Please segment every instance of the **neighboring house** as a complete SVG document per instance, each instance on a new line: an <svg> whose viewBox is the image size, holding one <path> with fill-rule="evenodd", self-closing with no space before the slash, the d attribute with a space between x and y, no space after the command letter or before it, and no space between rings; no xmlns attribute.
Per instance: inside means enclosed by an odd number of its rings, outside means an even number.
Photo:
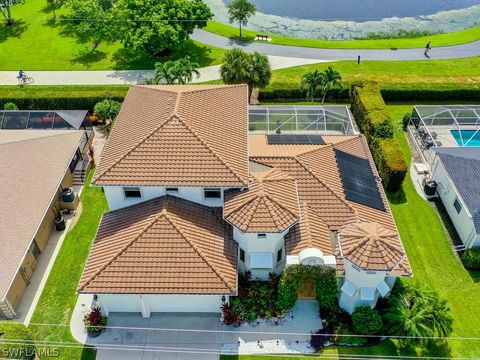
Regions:
<svg viewBox="0 0 480 360"><path fill-rule="evenodd" d="M45 248L54 226L54 220L60 209L61 191L67 187L71 187L73 182L72 163L78 161L77 154L84 132L75 130L6 130L0 132L0 208L2 216L0 216L0 317L11 318L16 316L16 309L29 283L42 252Z"/></svg>
<svg viewBox="0 0 480 360"><path fill-rule="evenodd" d="M465 248L480 247L480 182L478 179L480 172L480 149L477 147L453 147L443 148L439 147L434 149L436 155L432 168L432 179L438 183L437 192L441 199L465 247Z"/></svg>
<svg viewBox="0 0 480 360"><path fill-rule="evenodd" d="M357 305L375 306L378 297L387 296L398 276L411 276L410 267L365 139L362 135L289 136L248 133L248 91L246 85L220 86L166 86L134 86L130 88L94 176L93 184L104 188L111 212L104 215L80 281L78 292L94 294L106 312L140 312L147 318L151 312L220 312L220 305L238 292L237 273L250 270L255 278L265 280L270 272L281 273L285 267L295 264L332 266L341 278L340 305L351 313Z"/></svg>

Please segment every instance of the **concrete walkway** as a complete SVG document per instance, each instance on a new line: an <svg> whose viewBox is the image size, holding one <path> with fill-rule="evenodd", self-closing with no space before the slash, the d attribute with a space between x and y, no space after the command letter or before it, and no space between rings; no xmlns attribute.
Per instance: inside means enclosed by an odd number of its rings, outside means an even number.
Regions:
<svg viewBox="0 0 480 360"><path fill-rule="evenodd" d="M24 293L17 309L17 313L21 316L14 320L28 325L41 295L59 251L68 232L73 219L73 215L65 215L66 219L66 229L60 232L54 229L51 234L45 248L41 254L39 260L29 284ZM77 213L75 216L79 216Z"/></svg>
<svg viewBox="0 0 480 360"><path fill-rule="evenodd" d="M247 42L234 40L202 30L196 29L190 39L206 44L224 49L230 49L239 47L248 52L253 52L257 51L264 54L276 56L302 58L322 60L356 60L359 54L363 60L429 60L424 55L424 49L372 50L360 49L329 49L313 48L289 46L255 42ZM434 43L429 55L431 59L443 59L462 58L480 55L480 41L476 41L471 43L446 47L440 47L436 48Z"/></svg>
<svg viewBox="0 0 480 360"><path fill-rule="evenodd" d="M26 68L27 74L34 78L34 84L27 86L38 85L107 85L136 84L143 83L144 77L148 74L152 73L152 70L134 70L88 71L29 71ZM295 66L323 62L320 60L290 57L268 56L273 70ZM192 79L194 83L210 81L220 79L220 65L205 67L200 69L200 77ZM18 85L16 77L18 72L14 71L0 71L0 85Z"/></svg>

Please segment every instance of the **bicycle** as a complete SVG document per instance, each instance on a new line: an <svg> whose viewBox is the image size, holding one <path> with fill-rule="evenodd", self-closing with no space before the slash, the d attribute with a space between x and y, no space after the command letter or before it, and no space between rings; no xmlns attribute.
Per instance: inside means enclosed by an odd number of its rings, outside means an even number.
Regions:
<svg viewBox="0 0 480 360"><path fill-rule="evenodd" d="M35 81L34 80L32 77L25 75L22 77L17 77L19 86L23 86L26 85L31 84Z"/></svg>

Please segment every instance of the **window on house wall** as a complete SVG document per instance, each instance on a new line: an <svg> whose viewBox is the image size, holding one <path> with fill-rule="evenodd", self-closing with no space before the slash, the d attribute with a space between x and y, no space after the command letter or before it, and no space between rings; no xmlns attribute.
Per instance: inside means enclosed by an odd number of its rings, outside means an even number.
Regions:
<svg viewBox="0 0 480 360"><path fill-rule="evenodd" d="M166 190L167 193L178 193L178 190L180 189L172 187L167 187Z"/></svg>
<svg viewBox="0 0 480 360"><path fill-rule="evenodd" d="M283 249L279 249L281 250L278 250L277 255L277 262L281 262L283 258Z"/></svg>
<svg viewBox="0 0 480 360"><path fill-rule="evenodd" d="M257 236L257 238L262 239L264 239L268 236L264 233L259 233Z"/></svg>
<svg viewBox="0 0 480 360"><path fill-rule="evenodd" d="M220 189L209 188L205 188L204 191L204 197L207 199L217 199L221 198L221 193Z"/></svg>
<svg viewBox="0 0 480 360"><path fill-rule="evenodd" d="M455 208L458 214L461 212L462 208L462 207L458 199L459 198L456 198L453 205L454 205Z"/></svg>
<svg viewBox="0 0 480 360"><path fill-rule="evenodd" d="M141 198L141 192L139 187L124 187L123 189L125 197L126 198Z"/></svg>
<svg viewBox="0 0 480 360"><path fill-rule="evenodd" d="M245 252L244 250L240 248L240 252L239 256L241 261L244 262L245 262Z"/></svg>
<svg viewBox="0 0 480 360"><path fill-rule="evenodd" d="M30 251L36 260L38 258L40 254L40 249L38 245L34 239L30 246Z"/></svg>
<svg viewBox="0 0 480 360"><path fill-rule="evenodd" d="M376 271L366 271L366 274L371 275L377 274L376 273Z"/></svg>

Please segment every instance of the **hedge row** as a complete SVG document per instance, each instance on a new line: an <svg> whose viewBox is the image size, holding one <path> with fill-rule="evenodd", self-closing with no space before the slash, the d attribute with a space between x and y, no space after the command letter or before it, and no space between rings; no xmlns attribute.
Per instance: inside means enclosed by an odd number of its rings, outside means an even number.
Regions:
<svg viewBox="0 0 480 360"><path fill-rule="evenodd" d="M480 98L480 84L466 84L444 83L425 84L420 83L416 84L382 84L380 91L385 102L413 102L466 101L478 101ZM260 101L285 100L305 100L305 93L301 91L297 84L287 83L272 83L264 89L260 90L259 97ZM350 100L349 93L352 84L346 83L344 87L331 89L327 95L326 102L332 102L338 101L343 102Z"/></svg>
<svg viewBox="0 0 480 360"><path fill-rule="evenodd" d="M380 92L380 87L374 83L354 83L351 89L351 106L352 112L360 129L365 135L368 141L374 159L385 188L389 191L398 191L406 175L407 169L407 165L400 150L400 145L397 140L393 138L393 122L388 111Z"/></svg>
<svg viewBox="0 0 480 360"><path fill-rule="evenodd" d="M272 100L279 100L283 99L287 100L296 99L306 99L305 91L302 91L299 86L294 86L294 84L288 83L272 83L265 88L266 89L261 89L259 93L259 101ZM347 88L334 87L327 93L326 102L343 101L349 101L349 89Z"/></svg>
<svg viewBox="0 0 480 360"><path fill-rule="evenodd" d="M419 102L472 101L479 101L480 97L480 84L462 84L448 83L444 84L440 83L441 84L394 84L382 85L381 92L383 99L388 102L410 102L415 101Z"/></svg>
<svg viewBox="0 0 480 360"><path fill-rule="evenodd" d="M95 104L100 101L106 99L110 99L122 102L128 90L129 86L35 86L20 88L21 87L4 86L0 88L0 109L3 109L4 103L14 102L20 110L53 110L57 109L68 110L87 110L92 112Z"/></svg>

